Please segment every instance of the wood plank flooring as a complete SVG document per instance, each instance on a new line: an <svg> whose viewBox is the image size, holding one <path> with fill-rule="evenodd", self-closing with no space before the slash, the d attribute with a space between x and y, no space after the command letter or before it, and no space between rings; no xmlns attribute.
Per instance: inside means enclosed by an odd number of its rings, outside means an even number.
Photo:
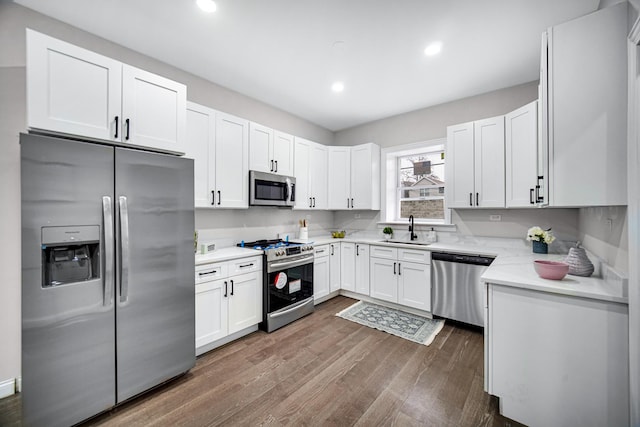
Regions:
<svg viewBox="0 0 640 427"><path fill-rule="evenodd" d="M447 323L431 345L424 346L336 317L335 313L356 302L346 297L337 297L317 306L313 314L270 334L257 332L199 357L195 367L187 374L157 389L86 422L83 426L331 426L515 426L520 425L499 415L496 399L483 392L483 333ZM0 426L21 426L19 394L0 401Z"/></svg>

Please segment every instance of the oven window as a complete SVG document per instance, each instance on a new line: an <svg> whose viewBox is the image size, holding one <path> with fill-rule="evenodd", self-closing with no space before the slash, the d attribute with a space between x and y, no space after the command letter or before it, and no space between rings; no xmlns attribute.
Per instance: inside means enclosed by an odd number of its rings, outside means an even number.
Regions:
<svg viewBox="0 0 640 427"><path fill-rule="evenodd" d="M286 183L282 183L262 180L255 180L255 198L259 200L285 200L286 188Z"/></svg>
<svg viewBox="0 0 640 427"><path fill-rule="evenodd" d="M271 313L313 296L313 262L300 266L294 267L278 272L272 272L267 275L267 290L269 294L267 305L267 312Z"/></svg>

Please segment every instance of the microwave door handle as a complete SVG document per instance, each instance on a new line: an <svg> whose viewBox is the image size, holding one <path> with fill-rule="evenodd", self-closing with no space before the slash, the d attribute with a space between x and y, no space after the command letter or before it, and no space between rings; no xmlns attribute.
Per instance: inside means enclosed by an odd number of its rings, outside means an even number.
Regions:
<svg viewBox="0 0 640 427"><path fill-rule="evenodd" d="M120 254L120 272L119 276L120 284L120 303L126 303L128 299L128 295L129 283L128 284L130 254L129 245L128 209L126 196L119 196L120 218L120 245L121 249Z"/></svg>
<svg viewBox="0 0 640 427"><path fill-rule="evenodd" d="M289 185L285 184L284 191L285 189L284 200L286 201L290 200L289 199L290 194Z"/></svg>
<svg viewBox="0 0 640 427"><path fill-rule="evenodd" d="M104 246L104 286L103 305L107 306L111 305L113 298L114 266L114 244L112 202L111 197L107 196L102 196L103 214Z"/></svg>

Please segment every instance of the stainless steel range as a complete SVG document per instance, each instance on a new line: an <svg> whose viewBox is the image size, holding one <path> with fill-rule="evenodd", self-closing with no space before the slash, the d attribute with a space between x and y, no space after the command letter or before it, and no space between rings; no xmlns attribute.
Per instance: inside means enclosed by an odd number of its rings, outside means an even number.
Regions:
<svg viewBox="0 0 640 427"><path fill-rule="evenodd" d="M261 240L237 245L264 251L264 280L263 321L260 325L261 329L271 332L296 320L314 311L313 289L313 271L314 249L311 244L292 243L279 240Z"/></svg>

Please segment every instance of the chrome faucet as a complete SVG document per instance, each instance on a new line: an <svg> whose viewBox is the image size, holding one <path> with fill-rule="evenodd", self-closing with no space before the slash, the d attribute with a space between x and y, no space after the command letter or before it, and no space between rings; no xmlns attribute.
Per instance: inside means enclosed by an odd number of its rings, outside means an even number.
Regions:
<svg viewBox="0 0 640 427"><path fill-rule="evenodd" d="M412 215L411 214L409 218L410 224L409 228L410 234L410 240L412 241L416 239L417 239L418 236L414 233L414 216Z"/></svg>

